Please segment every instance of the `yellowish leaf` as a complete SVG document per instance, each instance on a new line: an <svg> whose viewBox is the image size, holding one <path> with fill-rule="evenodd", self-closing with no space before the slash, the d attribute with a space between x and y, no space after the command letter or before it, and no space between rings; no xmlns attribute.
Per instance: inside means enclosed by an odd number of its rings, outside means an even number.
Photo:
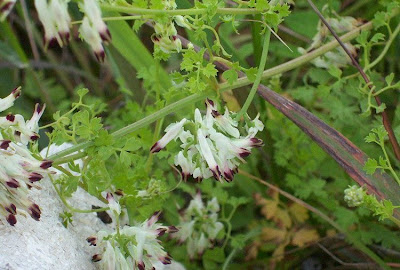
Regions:
<svg viewBox="0 0 400 270"><path fill-rule="evenodd" d="M278 201L265 199L263 202L264 202L263 206L261 210L261 212L268 220L274 217L278 209Z"/></svg>
<svg viewBox="0 0 400 270"><path fill-rule="evenodd" d="M293 203L289 208L289 211L292 216L297 222L302 223L304 222L309 218L308 211L306 208L301 205L297 203Z"/></svg>
<svg viewBox="0 0 400 270"><path fill-rule="evenodd" d="M261 239L266 242L268 242L272 241L275 243L279 243L283 241L285 239L287 232L285 229L280 229L268 227L264 227L263 229L262 227Z"/></svg>
<svg viewBox="0 0 400 270"><path fill-rule="evenodd" d="M319 239L320 238L318 232L314 229L303 228L299 230L293 235L293 237L291 243L296 246L301 247L307 244L315 241Z"/></svg>
<svg viewBox="0 0 400 270"><path fill-rule="evenodd" d="M277 208L277 209L273 218L272 218L277 224L285 227L286 228L290 228L292 225L292 221L287 210L281 208Z"/></svg>

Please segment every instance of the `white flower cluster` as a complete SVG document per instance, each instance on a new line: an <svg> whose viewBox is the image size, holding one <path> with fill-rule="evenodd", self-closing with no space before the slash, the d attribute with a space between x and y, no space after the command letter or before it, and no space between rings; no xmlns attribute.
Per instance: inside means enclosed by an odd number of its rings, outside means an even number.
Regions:
<svg viewBox="0 0 400 270"><path fill-rule="evenodd" d="M44 37L45 47L52 46L58 43L61 47L67 44L70 38L71 19L68 12L68 6L69 0L35 0L34 3L40 20L44 28L45 33ZM84 15L82 23L79 30L81 36L92 48L96 57L99 61L103 61L105 56L104 49L101 42L111 42L111 36L109 31L101 16L101 11L97 0L83 0L79 2L79 6Z"/></svg>
<svg viewBox="0 0 400 270"><path fill-rule="evenodd" d="M349 207L356 207L361 205L364 201L365 192L362 187L359 187L355 185L354 185L344 190L344 199L346 203L347 203Z"/></svg>
<svg viewBox="0 0 400 270"><path fill-rule="evenodd" d="M157 238L167 233L178 232L175 226L164 226L158 223L159 212L156 212L151 218L135 226L125 226L116 232L108 233L104 231L100 231L96 236L90 236L87 240L91 245L101 247L102 254L95 254L92 258L93 261L100 263L102 269L108 270L113 269L121 270L132 269L144 270L149 269L164 269L159 265L171 264L171 258L160 244L160 242Z"/></svg>
<svg viewBox="0 0 400 270"><path fill-rule="evenodd" d="M16 2L16 0L1 0L0 3L0 21L3 21L8 15L14 6Z"/></svg>
<svg viewBox="0 0 400 270"><path fill-rule="evenodd" d="M233 179L234 175L237 171L239 164L245 162L244 158L250 155L252 147L259 147L263 145L262 140L254 137L258 132L263 130L264 126L257 116L255 119L246 123L244 129L246 135L241 135L238 126L238 122L235 120L236 114L231 112L226 108L224 114L219 113L216 106L213 101L206 99L207 112L203 117L198 109L195 110L195 122L184 119L179 122L170 125L165 129L166 133L159 141L155 143L151 149L152 154L162 149L171 141L178 138L182 142L181 147L182 150L175 156L175 165L180 166L184 181L190 175L199 181L212 177L220 181L224 179L230 183ZM187 130L183 129L186 125L190 128Z"/></svg>
<svg viewBox="0 0 400 270"><path fill-rule="evenodd" d="M158 45L161 50L166 53L170 53L175 51L179 52L182 48L181 40L177 36L177 31L175 27L174 22L180 26L186 28L190 29L187 19L182 16L178 15L170 19L166 22L155 22L154 25L155 34L152 37L153 42ZM165 10L171 10L176 9L177 5L176 6L175 0L167 0L163 1Z"/></svg>
<svg viewBox="0 0 400 270"><path fill-rule="evenodd" d="M40 220L41 211L38 205L28 199L28 193L30 188L38 188L36 182L42 179L44 174L51 172L47 169L52 166L52 162L47 160L39 161L33 157L27 146L29 142L39 139L38 132L39 129L38 122L43 113L44 107L42 108L37 104L31 120L25 121L22 115L16 114L10 114L0 118L0 215L6 217L7 222L11 225L15 225L17 221L16 217L17 213L26 216L26 212L35 220ZM13 106L15 100L20 94L20 88L16 88L9 96L0 100L0 112L4 111Z"/></svg>
<svg viewBox="0 0 400 270"><path fill-rule="evenodd" d="M351 63L351 60L346 53L341 47L339 47L332 51L328 52L323 55L313 60L312 63L317 67L329 69L331 65L335 66L339 68L343 67ZM337 18L327 18L327 21L334 31L338 34L346 33L354 29L359 26L361 22L349 16L343 17L339 17ZM327 27L320 21L317 30L318 30L317 34L313 37L313 41L311 45L307 50L302 48L298 48L298 51L303 54L307 53L321 46L325 42L331 41L336 39L330 34L330 32ZM357 55L356 48L350 43L345 43L346 48L350 51L353 56Z"/></svg>
<svg viewBox="0 0 400 270"><path fill-rule="evenodd" d="M218 219L218 214L220 207L216 198L214 198L205 205L202 200L200 191L198 192L190 202L189 206L181 213L180 220L180 224L178 225L179 231L170 235L177 240L181 244L187 240L187 251L190 258L193 259L196 255L201 256L207 248L213 248L213 244L218 234L223 228L223 224L217 221Z"/></svg>

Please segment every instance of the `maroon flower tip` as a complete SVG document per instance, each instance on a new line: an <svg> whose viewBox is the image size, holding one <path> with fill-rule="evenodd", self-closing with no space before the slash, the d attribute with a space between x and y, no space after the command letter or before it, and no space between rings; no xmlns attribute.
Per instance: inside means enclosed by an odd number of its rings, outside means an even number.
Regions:
<svg viewBox="0 0 400 270"><path fill-rule="evenodd" d="M1 141L0 145L0 149L7 150L9 146L9 144L12 142L9 140L4 140L2 141Z"/></svg>
<svg viewBox="0 0 400 270"><path fill-rule="evenodd" d="M35 109L36 113L40 114L42 110L42 106L41 108L40 104L36 104Z"/></svg>
<svg viewBox="0 0 400 270"><path fill-rule="evenodd" d="M6 219L8 223L12 226L14 226L17 222L16 216L12 214L9 214Z"/></svg>
<svg viewBox="0 0 400 270"><path fill-rule="evenodd" d="M18 137L22 134L21 133L20 131L16 131L14 132L15 136L19 136Z"/></svg>
<svg viewBox="0 0 400 270"><path fill-rule="evenodd" d="M15 179L12 178L12 179L6 182L7 186L11 188L16 188L20 187L20 186L19 182Z"/></svg>
<svg viewBox="0 0 400 270"><path fill-rule="evenodd" d="M171 264L171 257L167 256L165 257L160 258L160 260L164 265L169 264Z"/></svg>
<svg viewBox="0 0 400 270"><path fill-rule="evenodd" d="M11 122L14 122L15 118L16 117L12 114L8 114L6 117L7 120Z"/></svg>
<svg viewBox="0 0 400 270"><path fill-rule="evenodd" d="M53 161L47 160L43 160L42 164L39 166L43 169L47 169L51 167L53 163Z"/></svg>
<svg viewBox="0 0 400 270"><path fill-rule="evenodd" d="M163 228L161 228L157 230L158 234L158 237L160 237L164 235L167 231L167 229Z"/></svg>
<svg viewBox="0 0 400 270"><path fill-rule="evenodd" d="M104 50L100 50L102 51L94 52L95 56L98 61L98 62L103 63L105 58L105 54Z"/></svg>
<svg viewBox="0 0 400 270"><path fill-rule="evenodd" d="M93 262L97 262L101 260L102 258L100 254L96 254L92 256L92 260Z"/></svg>
<svg viewBox="0 0 400 270"><path fill-rule="evenodd" d="M0 9L0 13L1 13L5 12L9 10L13 7L14 3L15 2L8 2L8 3L1 7Z"/></svg>
<svg viewBox="0 0 400 270"><path fill-rule="evenodd" d="M57 37L51 37L51 38L47 40L45 38L44 43L46 48L53 48L57 47L58 43L57 39L55 38Z"/></svg>
<svg viewBox="0 0 400 270"><path fill-rule="evenodd" d="M150 152L151 153L156 153L162 150L162 148L160 147L158 142L157 142L151 147Z"/></svg>
<svg viewBox="0 0 400 270"><path fill-rule="evenodd" d="M102 40L102 41L107 42L111 42L111 34L109 30L108 29L107 27L104 32L101 32L99 33Z"/></svg>
<svg viewBox="0 0 400 270"><path fill-rule="evenodd" d="M16 88L12 91L12 93L15 99L19 97L21 94L21 87L18 87Z"/></svg>
<svg viewBox="0 0 400 270"><path fill-rule="evenodd" d="M244 158L250 155L252 153L248 150L243 148L241 148L241 152L239 154L240 157L243 158Z"/></svg>
<svg viewBox="0 0 400 270"><path fill-rule="evenodd" d="M36 135L33 135L30 137L31 141L35 141L39 139L39 135L35 134Z"/></svg>
<svg viewBox="0 0 400 270"><path fill-rule="evenodd" d="M33 173L30 174L29 178L28 178L31 183L33 183L41 180L44 177L41 174L33 172Z"/></svg>
<svg viewBox="0 0 400 270"><path fill-rule="evenodd" d="M5 207L5 210L10 213L10 214L15 215L17 214L16 210L16 206L15 205L11 203L10 205Z"/></svg>
<svg viewBox="0 0 400 270"><path fill-rule="evenodd" d="M197 183L201 183L203 179L202 177L197 177L196 179Z"/></svg>
<svg viewBox="0 0 400 270"><path fill-rule="evenodd" d="M169 226L168 229L168 233L175 233L179 231L179 229L177 227L173 226Z"/></svg>
<svg viewBox="0 0 400 270"><path fill-rule="evenodd" d="M212 110L212 112L211 113L214 118L216 118L220 116L221 114L216 110Z"/></svg>
<svg viewBox="0 0 400 270"><path fill-rule="evenodd" d="M227 171L224 171L224 178L225 178L227 182L229 182L233 181L233 176L234 178L233 171L231 170Z"/></svg>
<svg viewBox="0 0 400 270"><path fill-rule="evenodd" d="M38 221L40 220L41 212L41 211L38 205L36 204L32 204L29 208L30 212L30 216L35 220Z"/></svg>
<svg viewBox="0 0 400 270"><path fill-rule="evenodd" d="M254 137L250 139L251 142L253 147L260 147L264 145L262 140Z"/></svg>
<svg viewBox="0 0 400 270"><path fill-rule="evenodd" d="M91 236L86 239L89 244L90 242L90 246L96 246L97 242L97 238L95 236Z"/></svg>
<svg viewBox="0 0 400 270"><path fill-rule="evenodd" d="M114 192L114 193L119 196L124 196L125 195L123 191L124 190L118 189Z"/></svg>
<svg viewBox="0 0 400 270"><path fill-rule="evenodd" d="M139 262L137 266L139 269L140 270L145 270L145 265L143 261Z"/></svg>
<svg viewBox="0 0 400 270"><path fill-rule="evenodd" d="M206 101L206 106L208 102L211 106L214 106L214 103L211 99L207 98Z"/></svg>
<svg viewBox="0 0 400 270"><path fill-rule="evenodd" d="M188 182L187 181L189 174L187 174L187 173L182 171L181 174L181 178L184 182Z"/></svg>
<svg viewBox="0 0 400 270"><path fill-rule="evenodd" d="M215 179L218 181L220 180L220 176L221 174L219 170L219 168L217 165L215 169L211 169L212 172Z"/></svg>

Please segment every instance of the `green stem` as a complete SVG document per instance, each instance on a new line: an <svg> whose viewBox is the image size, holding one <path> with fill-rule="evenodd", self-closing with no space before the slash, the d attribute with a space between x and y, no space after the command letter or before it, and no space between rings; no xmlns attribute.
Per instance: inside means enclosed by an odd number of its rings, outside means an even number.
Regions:
<svg viewBox="0 0 400 270"><path fill-rule="evenodd" d="M270 30L266 30L266 33L264 38L263 49L260 62L258 69L256 78L249 94L241 110L238 114L236 120L240 120L241 116L246 113L256 93L262 77L266 62L269 49L269 44L270 40L271 32Z"/></svg>
<svg viewBox="0 0 400 270"><path fill-rule="evenodd" d="M127 134L128 134L148 125L165 116L203 99L213 94L213 92L205 92L203 93L197 93L179 100L148 116L117 131L111 134L116 138L120 138ZM262 77L264 79L283 73L296 68L334 49L339 46L338 42L334 40L315 50L285 63L264 71ZM78 153L73 155L69 155L75 152L86 148L94 144L91 142L84 142L62 151L48 157L48 159L53 160L56 164L60 164L84 157L86 153ZM241 77L231 85L228 83L223 83L219 85L219 94L227 90L238 88L251 84L251 81L246 77ZM345 42L349 41L359 36L362 30L367 30L372 28L372 23L370 22L357 28L342 36L341 41Z"/></svg>
<svg viewBox="0 0 400 270"><path fill-rule="evenodd" d="M111 11L131 14L150 15L198 15L205 14L209 11L205 8L201 9L176 9L172 10L150 9L138 8L134 7L124 6L117 6L104 4L100 4L102 11ZM238 15L259 14L260 12L259 10L252 8L217 8L216 13L219 14L234 15Z"/></svg>

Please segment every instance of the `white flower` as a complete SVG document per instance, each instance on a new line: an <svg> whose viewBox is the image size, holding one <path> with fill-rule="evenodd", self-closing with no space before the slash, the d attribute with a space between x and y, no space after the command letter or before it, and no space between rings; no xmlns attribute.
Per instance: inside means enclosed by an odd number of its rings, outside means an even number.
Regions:
<svg viewBox="0 0 400 270"><path fill-rule="evenodd" d="M115 199L113 195L111 193L107 193L106 198L108 202L108 205L111 211L116 217L117 218L119 218L119 216L121 213L121 208L119 204Z"/></svg>
<svg viewBox="0 0 400 270"><path fill-rule="evenodd" d="M40 161L34 158L27 147L27 143L21 143L21 139L25 137L27 141L33 140L37 140L38 123L37 123L43 110L39 110L37 105L34 115L30 121L26 122L21 115L12 115L10 114L5 117L0 117L0 216L4 216L9 224L13 226L17 223L16 214L24 215L29 214L34 220L39 220L41 213L40 207L28 198L30 188L38 188L37 182L41 180L46 173L54 173L47 169L53 165L51 161L44 160ZM9 108L20 93L20 89L18 88L7 97L0 100L5 109Z"/></svg>
<svg viewBox="0 0 400 270"><path fill-rule="evenodd" d="M0 21L3 21L8 15L10 13L16 2L16 0L4 0L0 1Z"/></svg>
<svg viewBox="0 0 400 270"><path fill-rule="evenodd" d="M218 212L220 208L217 200L215 197L207 203L206 207L202 200L200 191L198 192L190 202L188 207L181 213L180 220L180 224L178 225L179 231L172 234L172 237L176 239L181 244L186 241L188 246L186 246L189 257L192 259L196 256L201 256L207 248L212 248L214 244L213 244L219 232L223 230L223 224L217 221L218 219Z"/></svg>
<svg viewBox="0 0 400 270"><path fill-rule="evenodd" d="M111 35L106 25L102 19L101 15L101 11L97 1L93 0L85 0L79 4L80 8L85 15L80 26L79 31L81 36L91 47L96 57L99 62L104 62L105 54L102 42L106 42L106 43L111 41Z"/></svg>
<svg viewBox="0 0 400 270"><path fill-rule="evenodd" d="M39 18L44 28L45 32L45 47L52 46L56 41L61 47L69 42L70 35L70 29L71 19L68 12L68 4L69 0L35 0L34 4L38 13Z"/></svg>
<svg viewBox="0 0 400 270"><path fill-rule="evenodd" d="M19 87L17 88L15 88L7 97L0 99L0 112L2 112L6 110L14 105L14 101L19 97L21 92L21 88Z"/></svg>
<svg viewBox="0 0 400 270"><path fill-rule="evenodd" d="M97 254L92 257L92 261L99 261L104 269L137 269L141 270L150 269L157 269L155 265L164 264L171 264L171 258L160 244L158 237L166 233L178 232L174 226L164 226L157 223L160 212L156 212L151 218L138 225L132 226L126 226L119 230L119 233L115 232L111 233L106 233L102 231L98 233L97 237L90 237L86 240L92 245L97 245L102 248L103 254Z"/></svg>
<svg viewBox="0 0 400 270"><path fill-rule="evenodd" d="M216 179L220 181L224 179L229 182L233 180L234 176L237 173L239 164L245 162L244 158L250 155L252 147L262 147L263 141L255 137L258 132L264 129L264 125L259 119L259 115L252 121L246 119L244 127L240 128L238 123L235 119L235 115L226 109L223 115L219 113L216 106L213 101L206 99L206 115L202 116L200 110L196 108L194 114L194 122L184 119L180 122L170 125L166 130L167 133L151 148L151 152L158 152L168 144L171 140L179 138L182 144L180 145L181 149L175 157L174 161L175 165L181 167L182 180L187 180L189 174L198 181L212 176ZM186 130L185 127L191 128Z"/></svg>
<svg viewBox="0 0 400 270"><path fill-rule="evenodd" d="M188 121L184 118L179 122L169 125L166 129L166 134L158 141L151 147L151 153L159 152L161 150L171 141L177 138L180 133L183 129L183 125Z"/></svg>

